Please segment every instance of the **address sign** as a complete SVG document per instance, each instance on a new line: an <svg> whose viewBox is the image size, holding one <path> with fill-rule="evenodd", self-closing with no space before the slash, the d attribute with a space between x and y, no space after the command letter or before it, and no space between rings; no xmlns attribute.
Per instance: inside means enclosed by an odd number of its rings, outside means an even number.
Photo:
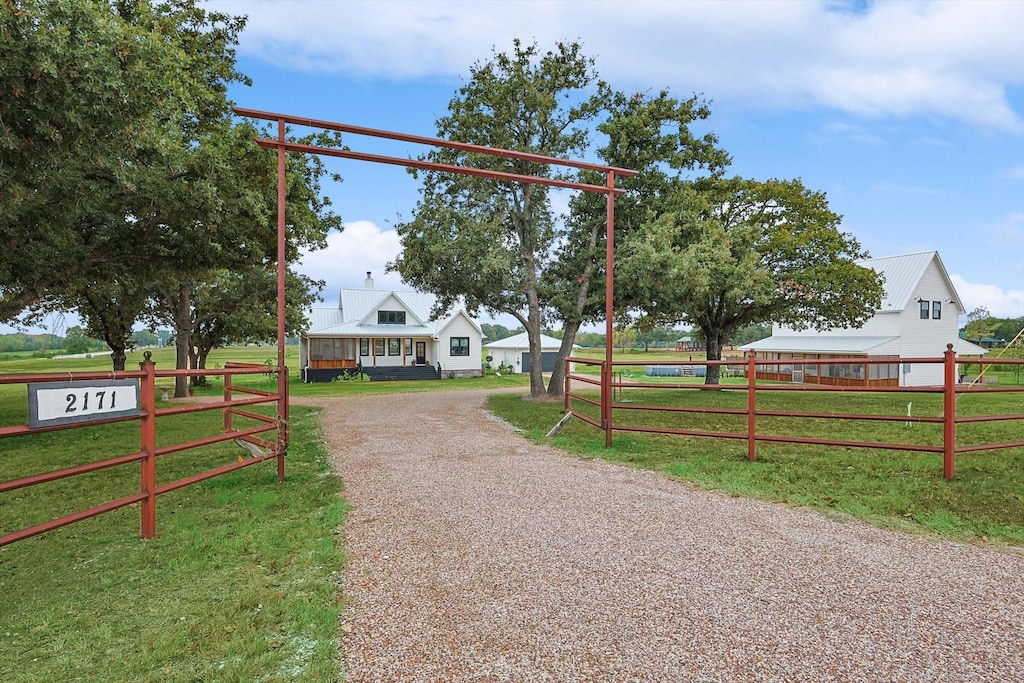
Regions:
<svg viewBox="0 0 1024 683"><path fill-rule="evenodd" d="M137 381L129 379L117 380L104 380L34 383L28 383L29 399L29 427L34 428L70 423L88 422L117 417L136 415L140 413L139 388Z"/></svg>

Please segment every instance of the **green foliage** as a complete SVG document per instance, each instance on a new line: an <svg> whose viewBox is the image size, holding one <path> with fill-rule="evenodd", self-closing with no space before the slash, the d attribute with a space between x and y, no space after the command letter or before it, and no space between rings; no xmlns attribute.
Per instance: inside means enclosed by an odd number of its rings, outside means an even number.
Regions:
<svg viewBox="0 0 1024 683"><path fill-rule="evenodd" d="M521 326L511 330L499 324L494 324L482 323L481 327L487 343L504 339L521 333L526 330Z"/></svg>
<svg viewBox="0 0 1024 683"><path fill-rule="evenodd" d="M722 346L740 327L754 323L777 322L796 328L860 327L879 306L883 287L877 274L854 263L867 255L852 236L839 230L840 217L829 210L824 194L806 189L799 180L762 182L738 178L724 179L712 178L688 184L672 195L672 201L661 214L652 215L646 230L628 235L619 254L619 271L631 287L630 302L642 310L639 326L685 320L699 328L705 340L709 359L720 359ZM718 373L714 367L708 372L707 383L718 383Z"/></svg>
<svg viewBox="0 0 1024 683"><path fill-rule="evenodd" d="M979 341L986 338L1002 340L1003 344L1009 344L1020 335L1024 327L1024 316L1016 318L999 318L992 316L985 307L978 307L967 314L967 322L960 332L961 337L971 341Z"/></svg>
<svg viewBox="0 0 1024 683"><path fill-rule="evenodd" d="M15 352L32 352L40 350L58 350L63 348L63 340L58 336L51 334L32 335L15 333L16 334L0 334L0 353Z"/></svg>
<svg viewBox="0 0 1024 683"><path fill-rule="evenodd" d="M226 84L246 79L235 70L232 48L245 21L199 8L193 0L170 0L157 5L150 2L7 0L0 15L0 167L0 240L6 247L0 262L0 319L9 320L47 294L99 265L118 264L126 269L175 248L181 223L169 230L168 207L187 205L202 214L216 199L206 184L214 169L191 162L200 156L192 152L210 137L212 123L227 119Z"/></svg>
<svg viewBox="0 0 1024 683"><path fill-rule="evenodd" d="M88 336L85 330L78 326L73 326L67 330L63 346L65 352L71 354L78 354L96 350L103 348L103 343Z"/></svg>

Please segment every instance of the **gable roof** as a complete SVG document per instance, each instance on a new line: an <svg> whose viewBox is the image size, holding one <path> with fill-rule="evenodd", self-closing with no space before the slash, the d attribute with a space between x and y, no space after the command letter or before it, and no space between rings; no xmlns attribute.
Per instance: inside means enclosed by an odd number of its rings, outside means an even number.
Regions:
<svg viewBox="0 0 1024 683"><path fill-rule="evenodd" d="M315 308L308 311L309 326L304 334L308 336L435 336L460 314L470 321L477 330L481 329L478 323L461 309L450 310L440 319L431 321L430 316L437 298L425 292L365 289L341 289L339 293L339 306L335 308ZM377 310L395 310L395 308L380 308L395 304L408 313L406 325L378 324L374 315Z"/></svg>
<svg viewBox="0 0 1024 683"><path fill-rule="evenodd" d="M490 348L499 348L528 349L529 345L528 332L524 332L510 337L485 344L484 346ZM541 334L541 349L559 349L561 345L561 340L547 335Z"/></svg>
<svg viewBox="0 0 1024 683"><path fill-rule="evenodd" d="M963 310L959 303L960 299L944 266L936 250L916 253L856 261L858 265L872 269L882 276L884 291L879 312L892 311L898 312L904 310L914 293L915 288L922 278L929 265L934 261L958 309Z"/></svg>

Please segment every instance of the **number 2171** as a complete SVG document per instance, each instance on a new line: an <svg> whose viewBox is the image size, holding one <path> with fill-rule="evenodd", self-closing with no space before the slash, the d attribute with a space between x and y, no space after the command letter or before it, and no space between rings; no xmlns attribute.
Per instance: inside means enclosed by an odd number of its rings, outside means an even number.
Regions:
<svg viewBox="0 0 1024 683"><path fill-rule="evenodd" d="M66 402L65 413L73 413L80 410L88 412L91 398L93 403L93 410L116 409L116 389L98 390L91 392L87 391L80 393L67 393L65 399ZM105 399L107 402L105 406Z"/></svg>

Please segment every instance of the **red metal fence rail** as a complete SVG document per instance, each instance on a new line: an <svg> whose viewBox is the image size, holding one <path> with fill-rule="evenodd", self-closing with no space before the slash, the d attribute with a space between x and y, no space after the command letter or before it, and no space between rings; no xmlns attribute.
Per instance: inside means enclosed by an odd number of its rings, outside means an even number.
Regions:
<svg viewBox="0 0 1024 683"><path fill-rule="evenodd" d="M139 448L137 452L0 482L0 494L19 489L133 463L140 463L140 491L132 494L0 536L1 546L130 505L140 503L140 536L146 539L154 537L156 529L156 498L162 494L242 468L273 459L277 461L278 478L283 480L287 438L287 391L283 394L233 384L232 379L239 375L276 374L280 369L261 365L229 363L222 370L179 370L157 371L147 351L138 371L26 374L0 376L0 385L130 379L139 381L139 411L136 415L95 420L90 422L33 427L28 424L0 427L0 438L135 420L139 422ZM156 478L156 461L161 456L231 440L240 440L256 447L251 457L158 486ZM157 379L183 376L224 376L224 400L156 408ZM157 418L213 410L224 410L224 433L186 442L157 447ZM245 409L259 404L278 404L278 417L271 417ZM247 417L258 422L258 426L241 429L232 428L232 415ZM276 430L275 442L265 441L259 435ZM241 393L245 398L234 398L233 393Z"/></svg>
<svg viewBox="0 0 1024 683"><path fill-rule="evenodd" d="M957 357L949 344L946 353L936 358L867 359L863 357L804 361L807 365L857 365L866 368L873 364L943 364L943 384L934 386L837 386L756 382L758 366L779 365L779 360L757 360L753 353L741 361L613 361L609 367L605 361L574 357L566 360L565 411L577 418L606 432L606 444L610 444L612 432L617 431L746 440L748 460L756 459L756 442L764 442L870 448L942 454L945 479L954 478L956 454L961 453L1024 447L1024 440L964 445L957 445L957 424L1004 421L1024 422L1024 413L957 416L957 397L969 393L1024 392L1024 386L981 386L960 384L957 370L958 366L992 366L992 360ZM871 393L940 394L943 398L942 416L926 416L862 414L757 409L758 392L867 392ZM758 417L777 418L806 418L941 424L943 428L942 445L848 440L765 434L757 433ZM743 369L746 384L653 383L619 379L610 383L611 392L605 389L604 377L613 375L615 368L642 366L677 366L682 365ZM671 390L745 392L747 397L746 409L624 403L612 400L614 392L624 388ZM737 432L630 425L614 421L615 411L631 411L746 416L746 432ZM573 364L600 367L601 379L570 371ZM602 400L573 389L573 383L602 389ZM575 407L576 403L600 408L600 418L596 419ZM1024 360L999 360L1004 365L1023 365Z"/></svg>

